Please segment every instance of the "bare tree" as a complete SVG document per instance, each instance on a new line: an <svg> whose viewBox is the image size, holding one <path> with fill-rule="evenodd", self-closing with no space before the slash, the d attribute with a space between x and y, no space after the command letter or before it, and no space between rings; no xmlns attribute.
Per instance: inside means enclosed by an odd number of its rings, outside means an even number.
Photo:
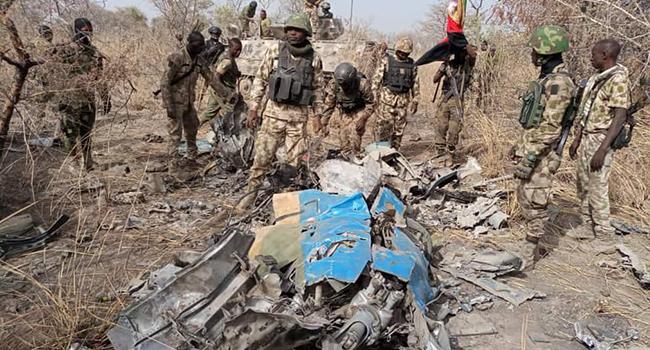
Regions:
<svg viewBox="0 0 650 350"><path fill-rule="evenodd" d="M31 58L22 41L15 24L8 14L10 8L15 1L13 0L2 0L0 3L0 21L3 26L11 44L15 55L14 57L8 56L8 52L0 52L1 59L14 67L14 79L9 93L5 99L3 106L0 124L0 156L2 155L11 120L16 107L21 98L22 90L31 67L38 65L37 61Z"/></svg>
<svg viewBox="0 0 650 350"><path fill-rule="evenodd" d="M212 6L212 0L150 0L153 5L158 9L167 25L167 27L174 35L179 34L183 37L196 27L199 22L204 19L203 13Z"/></svg>

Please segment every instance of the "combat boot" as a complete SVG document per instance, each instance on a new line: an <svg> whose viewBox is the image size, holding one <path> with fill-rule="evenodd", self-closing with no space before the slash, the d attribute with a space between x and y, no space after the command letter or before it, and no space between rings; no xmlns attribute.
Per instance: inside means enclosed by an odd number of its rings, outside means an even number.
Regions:
<svg viewBox="0 0 650 350"><path fill-rule="evenodd" d="M522 260L522 265L520 271L524 272L533 270L535 266L535 261L538 249L539 238L535 237L527 236L519 253L519 255Z"/></svg>
<svg viewBox="0 0 650 350"><path fill-rule="evenodd" d="M596 238L593 230L588 227L584 224L580 224L580 225L573 227L566 232L565 237L572 238L578 240L592 240Z"/></svg>

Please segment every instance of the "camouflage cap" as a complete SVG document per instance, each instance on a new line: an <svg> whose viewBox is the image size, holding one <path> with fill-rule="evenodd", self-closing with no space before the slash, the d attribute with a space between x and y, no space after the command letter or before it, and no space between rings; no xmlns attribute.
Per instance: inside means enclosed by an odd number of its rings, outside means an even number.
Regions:
<svg viewBox="0 0 650 350"><path fill-rule="evenodd" d="M305 32L308 36L312 36L312 28L309 19L306 15L302 14L294 14L287 20L284 27L285 31L289 28L299 29Z"/></svg>
<svg viewBox="0 0 650 350"><path fill-rule="evenodd" d="M328 2L324 2L321 4L321 8L325 10L327 10L331 9L331 4Z"/></svg>
<svg viewBox="0 0 650 350"><path fill-rule="evenodd" d="M536 52L541 55L551 55L567 51L569 48L569 34L564 28L557 26L544 26L539 28L533 33L528 42L527 46L532 48Z"/></svg>
<svg viewBox="0 0 650 350"><path fill-rule="evenodd" d="M395 51L399 51L410 54L413 50L413 42L411 38L407 37L400 37L397 41L394 47Z"/></svg>

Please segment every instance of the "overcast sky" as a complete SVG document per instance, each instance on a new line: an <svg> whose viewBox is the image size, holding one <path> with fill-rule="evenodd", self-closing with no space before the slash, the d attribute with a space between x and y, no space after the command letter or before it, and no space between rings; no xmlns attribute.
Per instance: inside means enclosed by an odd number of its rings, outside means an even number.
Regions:
<svg viewBox="0 0 650 350"><path fill-rule="evenodd" d="M354 17L365 21L369 21L372 27L386 33L403 31L413 29L417 22L423 19L425 14L429 10L429 5L437 1L434 0L354 0ZM107 4L109 8L132 6L136 6L143 10L149 18L157 16L157 12L147 0L143 1L135 2L131 0L106 0ZM336 16L348 19L350 15L350 10L351 0L329 0L332 6L332 11ZM216 0L215 3L223 3L223 1Z"/></svg>

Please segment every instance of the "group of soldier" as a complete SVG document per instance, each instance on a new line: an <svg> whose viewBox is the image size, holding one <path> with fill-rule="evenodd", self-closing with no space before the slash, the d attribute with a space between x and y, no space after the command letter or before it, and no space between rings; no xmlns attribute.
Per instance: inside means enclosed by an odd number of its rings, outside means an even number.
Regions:
<svg viewBox="0 0 650 350"><path fill-rule="evenodd" d="M318 25L318 19L332 19L334 16L331 10L331 6L329 2L323 2L323 0L302 0L304 4L304 8L303 13L309 17L310 22L312 29L312 34L315 38ZM252 21L255 22L255 16L258 5L256 1L252 1L243 8L239 15L242 39L251 36L250 30ZM267 15L266 10L260 10L260 17L258 25L259 29L258 35L263 38L269 38L273 36L270 26L271 26L271 22ZM323 13L319 15L319 7Z"/></svg>
<svg viewBox="0 0 650 350"><path fill-rule="evenodd" d="M383 44L373 58L376 64L370 77L365 77L352 63L342 62L336 68L329 84L324 77L321 58L309 39L313 34L311 18L304 14L295 14L288 19L284 28L285 36L266 52L252 84L246 126L252 129L259 128L255 142L255 157L249 175L247 195L237 209L244 212L253 204L281 144L287 148L285 162L297 168L308 150L308 122L312 123L314 132L321 135L336 134L342 154L359 152L369 119L374 116L374 141L389 143L395 149L400 149L408 115L417 113L420 98L418 68L411 57L414 42L406 36L398 39L390 55ZM527 235L520 253L528 269L534 266L540 238L551 229L547 212L554 176L562 160L561 136L565 120L574 113L577 126L576 137L569 150L570 156L578 159L577 189L581 204L581 223L566 234L577 239L610 238L615 233L609 222L610 212L608 188L615 150L620 148L620 134L629 118L631 90L627 69L616 61L622 47L612 39L598 41L592 49L592 65L598 72L587 81L583 92L579 93L563 59L563 53L569 50L569 34L561 27L547 26L538 29L529 40L533 64L539 68L539 78L529 86L519 120L523 128L522 136L509 153L509 158L516 162L514 177L519 179L517 196L525 221ZM200 125L232 111L244 103L237 86L240 75L236 62L242 50L242 42L237 38L229 38L227 48L220 42L220 29L210 28L211 38L206 41L200 32L191 32L185 46L168 57L161 81L162 100L167 113L169 138L168 150L170 175L178 176L199 169L196 138ZM468 45L442 64L433 81L444 79L435 124L434 144L439 154L454 154L462 124L462 94L468 87L477 56L475 46ZM80 88L59 105L64 141L73 154L80 156L84 169L92 170L91 133L96 115L95 91L99 92L104 113L111 110L109 93L101 83L94 89ZM92 23L80 17L74 24L74 37L71 44L59 47L54 54L70 67L66 74L85 77L86 81L101 81L102 59L92 44ZM195 108L197 78L203 77L211 90L207 109L200 119ZM184 133L187 145L186 157L181 157L179 147ZM51 30L40 28L42 38L50 40Z"/></svg>

